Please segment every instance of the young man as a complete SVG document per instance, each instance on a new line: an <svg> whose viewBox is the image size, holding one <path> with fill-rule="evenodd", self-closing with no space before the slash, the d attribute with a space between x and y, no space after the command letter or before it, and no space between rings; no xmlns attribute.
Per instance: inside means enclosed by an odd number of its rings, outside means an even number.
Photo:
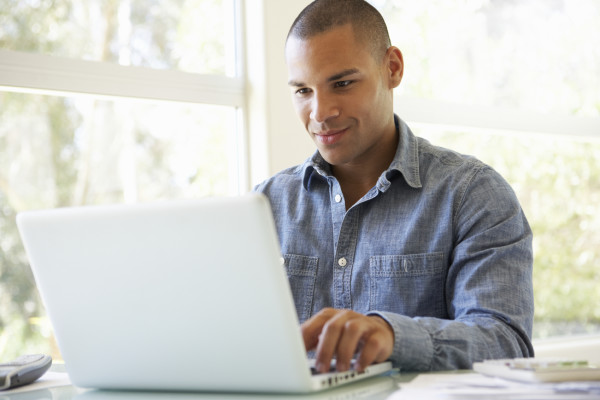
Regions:
<svg viewBox="0 0 600 400"><path fill-rule="evenodd" d="M296 110L318 150L306 163L283 171L256 187L268 196L272 206L286 266L307 350L315 350L318 369L325 371L334 357L339 371L350 368L351 359L356 356L359 371L371 363L389 359L402 370L431 370L469 368L475 360L534 355L530 340L533 314L531 230L512 189L496 172L478 160L436 147L413 135L408 126L393 113L393 89L399 85L404 71L401 50L392 46L381 14L363 0L317 0L305 8L291 27L285 50L291 93Z"/></svg>

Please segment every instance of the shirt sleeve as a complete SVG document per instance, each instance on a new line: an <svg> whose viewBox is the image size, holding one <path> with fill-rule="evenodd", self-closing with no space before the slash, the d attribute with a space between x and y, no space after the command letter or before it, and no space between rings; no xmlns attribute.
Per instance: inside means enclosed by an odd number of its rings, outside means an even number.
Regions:
<svg viewBox="0 0 600 400"><path fill-rule="evenodd" d="M533 264L532 232L516 197L509 184L489 166L476 171L465 186L465 190L455 208L453 217L454 247L449 264L445 287L449 319L425 317L409 317L389 312L375 311L368 314L380 316L390 324L395 334L394 350L391 359L394 365L402 370L419 371L471 368L473 362L485 359L523 357L534 356L530 339L533 320L532 268Z"/></svg>

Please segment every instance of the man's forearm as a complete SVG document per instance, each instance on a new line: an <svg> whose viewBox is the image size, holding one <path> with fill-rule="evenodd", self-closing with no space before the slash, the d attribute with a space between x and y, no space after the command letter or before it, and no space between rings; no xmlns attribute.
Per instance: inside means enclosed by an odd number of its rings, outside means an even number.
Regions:
<svg viewBox="0 0 600 400"><path fill-rule="evenodd" d="M394 351L390 359L394 365L404 371L423 371L457 369L470 369L473 362L493 358L528 357L533 355L533 349L530 341L526 334L517 327L512 327L504 322L490 315L480 315L450 320L425 317L412 318L397 314L386 312L373 312L368 315L378 315L385 319L393 328L395 336Z"/></svg>

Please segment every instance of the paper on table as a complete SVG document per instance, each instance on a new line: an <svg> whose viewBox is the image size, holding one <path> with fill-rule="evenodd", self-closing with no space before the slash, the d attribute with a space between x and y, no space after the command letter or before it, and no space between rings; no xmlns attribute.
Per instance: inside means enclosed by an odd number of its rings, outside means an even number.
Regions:
<svg viewBox="0 0 600 400"><path fill-rule="evenodd" d="M56 387L63 386L71 385L71 382L69 378L67 373L49 371L36 381L30 384L12 389L3 391L0 391L0 395L6 395L31 391Z"/></svg>
<svg viewBox="0 0 600 400"><path fill-rule="evenodd" d="M600 399L600 393L592 386L578 386L577 390L561 390L567 387L563 384L532 384L522 383L484 376L476 373L427 373L418 375L412 382L400 385L400 390L391 395L387 400L430 399L517 399L521 400L556 399L569 399L573 400L586 399Z"/></svg>

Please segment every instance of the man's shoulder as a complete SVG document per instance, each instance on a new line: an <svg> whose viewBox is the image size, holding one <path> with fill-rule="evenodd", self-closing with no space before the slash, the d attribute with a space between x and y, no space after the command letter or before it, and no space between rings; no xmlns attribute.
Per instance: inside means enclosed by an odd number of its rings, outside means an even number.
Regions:
<svg viewBox="0 0 600 400"><path fill-rule="evenodd" d="M400 143L392 167L400 171L411 186L416 187L423 185L439 184L441 180L447 181L448 177L453 181L463 181L483 170L491 169L488 165L473 156L460 153L452 149L439 146L422 137L415 135L404 121L397 117L397 124L400 136Z"/></svg>
<svg viewBox="0 0 600 400"><path fill-rule="evenodd" d="M426 186L436 186L450 188L462 196L467 192L487 191L498 196L508 196L517 200L510 184L502 174L486 163L474 156L460 153L450 149L433 145L425 139L419 138L419 165L422 182Z"/></svg>
<svg viewBox="0 0 600 400"><path fill-rule="evenodd" d="M290 167L283 170L270 177L259 184L253 189L256 191L266 193L273 191L284 190L282 189L288 190L291 188L299 188L302 186L305 173L307 166L308 168L306 161L305 163Z"/></svg>
<svg viewBox="0 0 600 400"><path fill-rule="evenodd" d="M499 175L499 173L490 166L475 156L461 153L452 149L434 145L427 140L419 137L418 139L419 157L419 168L422 174L429 175L427 174L444 175L456 175L465 178L478 174L483 174Z"/></svg>
<svg viewBox="0 0 600 400"><path fill-rule="evenodd" d="M490 167L474 156L460 153L452 149L435 145L431 143L426 139L419 137L417 139L421 164L428 163L443 167L452 169L452 167L459 168L477 168L475 169Z"/></svg>

